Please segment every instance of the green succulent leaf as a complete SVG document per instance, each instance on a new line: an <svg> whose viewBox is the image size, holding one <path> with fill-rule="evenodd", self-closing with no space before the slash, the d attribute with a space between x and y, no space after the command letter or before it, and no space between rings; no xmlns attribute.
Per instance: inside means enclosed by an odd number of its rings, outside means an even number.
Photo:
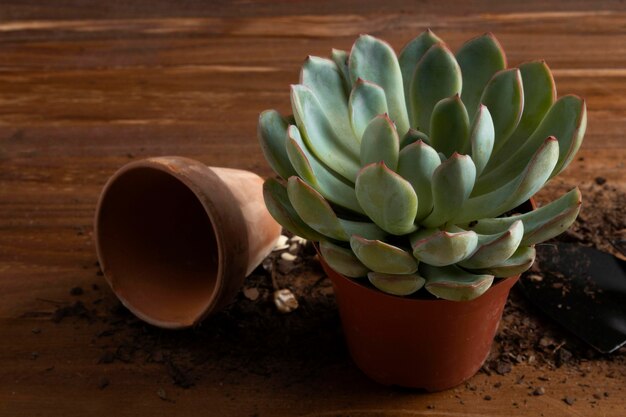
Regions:
<svg viewBox="0 0 626 417"><path fill-rule="evenodd" d="M531 229L525 234L521 244L524 245L533 245L539 243L544 242L557 236L569 229L576 219L580 211L580 205L576 207L564 212L560 215L552 218L539 226L531 225Z"/></svg>
<svg viewBox="0 0 626 417"><path fill-rule="evenodd" d="M436 104L433 110L430 125L430 144L438 151L449 157L455 152L466 153L469 149L469 134L470 124L467 112L463 103L458 95L442 99Z"/></svg>
<svg viewBox="0 0 626 417"><path fill-rule="evenodd" d="M285 148L290 162L300 177L319 191L324 194L320 188L318 179L315 171L313 167L314 165L319 168L324 166L312 155L304 144L300 133L297 126L292 125L288 127L287 134L287 140ZM330 175L330 170L326 172Z"/></svg>
<svg viewBox="0 0 626 417"><path fill-rule="evenodd" d="M426 280L417 274L407 274L403 275L395 274L385 274L374 272L369 272L367 276L371 284L378 289L388 294L399 296L406 296L414 293L423 287Z"/></svg>
<svg viewBox="0 0 626 417"><path fill-rule="evenodd" d="M518 248L523 237L524 231L522 220L517 220L504 232L493 235L478 235L478 246L475 252L467 259L458 263L462 267L472 269L488 268L494 265L500 265L512 256Z"/></svg>
<svg viewBox="0 0 626 417"><path fill-rule="evenodd" d="M367 125L377 116L388 112L386 97L384 90L379 86L373 83L359 79L358 78L349 97L349 108L351 124L356 137L360 142Z"/></svg>
<svg viewBox="0 0 626 417"><path fill-rule="evenodd" d="M318 232L331 238L343 241L349 241L351 235L358 234L372 239L377 239L384 238L385 233L372 223L351 221L338 218L332 208L322 195L298 177L293 176L288 179L287 190L289 200L296 212L305 223Z"/></svg>
<svg viewBox="0 0 626 417"><path fill-rule="evenodd" d="M422 229L409 236L413 250L413 256L423 262L436 266L443 266L455 264L469 257L476 249L478 242L478 237L476 233L472 231L449 232L444 230L434 229Z"/></svg>
<svg viewBox="0 0 626 417"><path fill-rule="evenodd" d="M542 188L549 178L549 174L557 162L559 151L559 144L555 137L548 137L533 156L524 171L520 182L514 191L494 213L499 215L517 207L529 199Z"/></svg>
<svg viewBox="0 0 626 417"><path fill-rule="evenodd" d="M454 153L450 158L441 163L433 172L432 179L433 211L421 222L426 227L437 227L451 220L461 212L472 190L474 184L476 172L475 166L471 158L466 155L461 155Z"/></svg>
<svg viewBox="0 0 626 417"><path fill-rule="evenodd" d="M508 228L516 221L521 220L524 225L524 236L520 245L531 245L545 241L558 235L568 229L575 220L580 210L582 202L582 195L577 187L551 203L527 213L507 217L479 219L461 227L468 228L482 234L488 234L499 233Z"/></svg>
<svg viewBox="0 0 626 417"><path fill-rule="evenodd" d="M425 287L427 291L436 296L443 299L453 301L467 301L472 300L480 296L490 288L493 282L494 275L484 274L477 275L466 271L454 265L438 267L422 263L420 266L420 274L426 278Z"/></svg>
<svg viewBox="0 0 626 417"><path fill-rule="evenodd" d="M461 212L455 217L454 222L459 223L476 219L483 216L488 217L499 215L522 204L543 187L558 159L559 153L558 141L553 137L549 137L533 156L523 172L504 186L489 193L470 198L465 204Z"/></svg>
<svg viewBox="0 0 626 417"><path fill-rule="evenodd" d="M409 129L409 121L405 101L401 70L395 53L389 44L369 35L361 35L354 44L350 54L349 63L350 76L353 83L359 78L372 82L382 87L385 92L390 116L396 124L398 132L403 134Z"/></svg>
<svg viewBox="0 0 626 417"><path fill-rule="evenodd" d="M298 177L293 176L288 179L287 190L289 200L297 213L311 228L324 235L334 239L348 241L349 237L343 228L338 218L329 204L320 194Z"/></svg>
<svg viewBox="0 0 626 417"><path fill-rule="evenodd" d="M349 56L347 52L342 50L336 49L333 48L331 52L331 58L336 65L339 70L341 74L345 93L349 95L352 89L352 85L349 72L348 66L348 62Z"/></svg>
<svg viewBox="0 0 626 417"><path fill-rule="evenodd" d="M376 272L388 274L412 274L417 271L418 263L416 259L409 253L402 249L378 240L369 240L354 234L349 241L353 252L362 263L371 270Z"/></svg>
<svg viewBox="0 0 626 417"><path fill-rule="evenodd" d="M410 183L397 174L386 167L384 163L376 163L364 167L358 175L355 186L357 198L361 206L368 216L382 229L392 234L401 235L412 232L415 228L414 221L418 204L417 197Z"/></svg>
<svg viewBox="0 0 626 417"><path fill-rule="evenodd" d="M492 158L489 164L488 170L493 166L498 165L521 147L538 126L556 99L556 90L555 83L549 68L544 61L535 61L522 64L519 68L523 82L524 106L522 116L518 125L515 131L511 136Z"/></svg>
<svg viewBox="0 0 626 417"><path fill-rule="evenodd" d="M467 109L469 116L473 117L479 106L482 94L487 84L491 79L495 73L506 68L507 62L504 51L493 34L488 33L468 41L460 48L456 55L456 59L461 69L463 77L463 89L461 97Z"/></svg>
<svg viewBox="0 0 626 417"><path fill-rule="evenodd" d="M400 150L415 142L420 141L430 145L430 140L426 134L416 129L410 128L401 140L400 143Z"/></svg>
<svg viewBox="0 0 626 417"><path fill-rule="evenodd" d="M438 43L444 42L429 29L428 29L409 42L403 49L399 55L399 63L401 70L406 102L406 107L410 108L409 98L411 95L410 89L411 83L417 64L430 47ZM416 121L412 119L412 114L409 114L410 122L411 126L415 125Z"/></svg>
<svg viewBox="0 0 626 417"><path fill-rule="evenodd" d="M326 237L309 227L299 216L289 201L286 188L275 179L271 178L265 181L263 187L263 194L265 203L268 210L275 220L286 229L299 236L312 241L324 241Z"/></svg>
<svg viewBox="0 0 626 417"><path fill-rule="evenodd" d="M479 177L488 163L492 153L495 135L492 117L487 107L480 103L470 130L469 140L471 149L471 156L476 168L476 176Z"/></svg>
<svg viewBox="0 0 626 417"><path fill-rule="evenodd" d="M322 164L307 148L296 126L290 125L287 132L288 138L286 149L291 163L296 170L298 175L306 182L314 188L326 199L338 205L364 215L364 212L357 201L354 187L329 169L326 165Z"/></svg>
<svg viewBox="0 0 626 417"><path fill-rule="evenodd" d="M482 273L491 274L497 277L510 277L521 274L529 269L535 260L536 252L535 248L530 246L520 246L516 252L508 259L499 265L494 265L487 268L476 271Z"/></svg>
<svg viewBox="0 0 626 417"><path fill-rule="evenodd" d="M337 272L348 277L354 278L365 277L370 270L362 264L354 254L351 249L346 248L327 241L322 241L319 246L323 258L330 267Z"/></svg>
<svg viewBox="0 0 626 417"><path fill-rule="evenodd" d="M474 195L480 195L498 188L510 181L523 171L527 162L541 145L548 136L555 136L559 142L559 159L551 175L551 178L566 167L580 146L586 129L586 109L584 101L576 96L568 95L558 99L550 109L540 124L527 141L522 146L499 165L488 172L483 173L477 182L474 191Z"/></svg>
<svg viewBox="0 0 626 417"><path fill-rule="evenodd" d="M431 147L422 141L418 140L400 151L397 172L410 183L416 194L418 203L418 207L415 220L419 221L426 217L431 212L433 207L432 184L432 177L435 170L441 163L438 153Z"/></svg>
<svg viewBox="0 0 626 417"><path fill-rule="evenodd" d="M395 171L398 163L399 149L399 139L398 134L393 123L385 113L374 118L368 125L364 132L362 138L360 159L361 157L361 165L364 166L382 161L390 169Z"/></svg>
<svg viewBox="0 0 626 417"><path fill-rule="evenodd" d="M368 239L377 240L383 240L388 237L388 234L373 223L347 220L343 219L339 219L342 226L348 236L358 235Z"/></svg>
<svg viewBox="0 0 626 417"><path fill-rule="evenodd" d="M550 176L552 178L561 172L572 162L582 143L586 129L587 123L587 116L586 105L584 101L577 97L575 98L582 101L582 106L580 110L580 116L577 122L577 128L573 135L569 136L565 135L561 137L557 136L560 148L560 153L558 162Z"/></svg>
<svg viewBox="0 0 626 417"><path fill-rule="evenodd" d="M285 149L285 145L287 138L287 131L288 121L284 118L275 110L266 110L260 114L258 125L257 135L265 158L275 173L285 179L295 174L295 171L290 162Z"/></svg>
<svg viewBox="0 0 626 417"><path fill-rule="evenodd" d="M506 142L518 125L521 117L524 106L524 94L520 69L514 68L497 72L486 86L481 99L481 103L485 105L490 111L493 121L495 133L495 138L493 151L497 152Z"/></svg>
<svg viewBox="0 0 626 417"><path fill-rule="evenodd" d="M294 116L308 147L320 160L334 171L353 183L360 168L358 157L360 151L359 146L353 135L348 138L339 137L333 128L323 109L321 104L309 87L301 85L293 85L291 93L291 99Z"/></svg>
<svg viewBox="0 0 626 417"><path fill-rule="evenodd" d="M444 98L460 94L462 86L461 71L453 55L446 46L440 43L432 46L421 59L416 68L410 86L410 111L412 115L411 120L415 120L413 126L429 134L431 116L435 105Z"/></svg>
<svg viewBox="0 0 626 417"><path fill-rule="evenodd" d="M300 83L310 88L318 100L330 123L333 129L336 133L344 142L348 142L358 146L358 142L351 127L348 106L348 96L345 91L344 84L340 70L334 62L330 60L313 56L309 56L303 64L300 76Z"/></svg>

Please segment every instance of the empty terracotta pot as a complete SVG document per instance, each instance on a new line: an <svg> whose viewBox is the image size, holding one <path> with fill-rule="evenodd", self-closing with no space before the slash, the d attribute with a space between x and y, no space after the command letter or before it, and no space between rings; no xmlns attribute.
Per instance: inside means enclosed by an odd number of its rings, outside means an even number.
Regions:
<svg viewBox="0 0 626 417"><path fill-rule="evenodd" d="M110 286L122 303L137 316L148 323L165 328L182 328L192 326L229 303L241 286L245 278L271 252L281 232L281 228L268 213L263 201L262 188L263 180L251 172L225 168L208 167L197 161L180 157L157 157L129 163L114 174L105 186L97 206L95 222L96 247L101 267Z"/></svg>
<svg viewBox="0 0 626 417"><path fill-rule="evenodd" d="M431 392L444 390L458 385L475 374L487 358L510 290L520 276L499 280L486 293L474 300L465 302L456 302L444 300L423 300L392 296L365 286L336 272L321 259L322 266L332 282L338 305L345 338L352 357L357 366L369 377L382 384L424 389Z"/></svg>

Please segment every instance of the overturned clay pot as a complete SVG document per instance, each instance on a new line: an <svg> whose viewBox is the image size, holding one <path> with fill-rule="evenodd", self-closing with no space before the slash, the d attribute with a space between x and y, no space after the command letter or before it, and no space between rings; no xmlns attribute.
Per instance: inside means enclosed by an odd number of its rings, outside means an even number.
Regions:
<svg viewBox="0 0 626 417"><path fill-rule="evenodd" d="M153 325L165 328L182 328L192 326L229 303L240 288L246 276L252 272L272 250L282 230L268 212L263 201L262 188L263 180L251 172L226 168L208 167L199 162L184 157L159 157L133 162L123 167L111 177L105 186L98 203L95 222L96 247L101 267L108 282L120 301L139 318Z"/></svg>

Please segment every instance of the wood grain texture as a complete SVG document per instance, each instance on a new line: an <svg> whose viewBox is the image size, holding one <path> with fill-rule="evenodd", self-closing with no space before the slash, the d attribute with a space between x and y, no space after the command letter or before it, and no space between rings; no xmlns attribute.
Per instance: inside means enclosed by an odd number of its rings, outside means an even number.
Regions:
<svg viewBox="0 0 626 417"><path fill-rule="evenodd" d="M224 375L208 375L193 390L171 389L175 405L161 401L155 393L164 376L148 363L139 371L125 364L97 365L99 351L91 347L94 330L86 323L54 325L45 318L22 317L27 310L49 312L55 307L42 299L69 301L68 289L76 285L90 286L95 281L92 220L99 191L108 177L125 162L141 157L174 154L196 158L208 164L248 169L263 175L271 174L256 142L256 125L259 112L270 107L289 113L289 84L297 82L300 65L307 54L327 56L332 47L348 49L358 34L366 32L387 39L397 51L420 30L430 27L456 50L465 39L493 30L507 51L510 65L543 57L554 71L559 92L580 94L588 101L589 125L580 156L543 195L569 185L604 177L613 185L626 188L626 11L624 1L467 1L456 0L409 2L397 0L375 1L169 1L5 0L0 3L0 416L164 415L277 416L287 415L360 416L396 415L465 416L623 416L626 409L624 370L617 370L617 378L606 378L606 369L589 365L584 377L564 367L550 372L546 395L525 403L527 389L513 382L523 374L529 380L540 376L536 368L518 366L507 376L478 375L471 383L487 387L499 382L504 385L491 402L474 393L454 391L428 395L387 389L369 382L348 362L320 371L315 377L286 385L287 375L298 370L298 364L274 374L270 379L254 376L234 382ZM592 408L585 400L568 407L560 400L571 393L585 399L593 393L585 384L616 393ZM117 382L103 391L95 385L103 374ZM34 326L55 335L44 339L30 331ZM33 351L41 353L38 360L30 358ZM512 410L515 400L523 406Z"/></svg>

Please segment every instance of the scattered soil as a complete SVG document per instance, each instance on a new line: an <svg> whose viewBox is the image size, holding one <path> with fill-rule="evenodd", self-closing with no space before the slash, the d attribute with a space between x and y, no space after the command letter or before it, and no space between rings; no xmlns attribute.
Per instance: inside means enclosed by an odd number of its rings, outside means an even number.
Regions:
<svg viewBox="0 0 626 417"><path fill-rule="evenodd" d="M580 187L583 198L582 208L577 220L570 229L557 238L561 241L573 242L588 246L592 246L598 249L624 259L626 255L626 216L624 211L626 207L626 193L621 189L611 185L604 178L598 177L594 182Z"/></svg>
<svg viewBox="0 0 626 417"><path fill-rule="evenodd" d="M305 380L325 366L335 363L345 363L349 358L343 342L340 323L330 282L325 278L311 244L290 249L297 256L294 261L286 262L280 256L285 250L273 252L247 279L244 287L230 306L201 323L197 328L171 332L148 325L136 318L109 292L92 302L94 308L88 308L80 300L70 305L59 306L51 318L56 322L76 318L101 323L105 329L94 334L93 344L102 350L98 363L105 365L116 362L144 364L160 364L174 386L192 388L201 376L216 370L230 372L234 381L249 373L269 377L275 372L298 362L301 371L294 373L292 383L299 379ZM298 308L289 314L280 313L274 302L274 292L279 289L290 289L298 301Z"/></svg>
<svg viewBox="0 0 626 417"><path fill-rule="evenodd" d="M582 360L602 359L626 364L626 347L611 355L602 355L548 319L528 302L518 287L514 287L506 304L500 328L489 358L482 372L504 374L509 373L514 365L522 363L533 364L538 367L556 368L566 365L576 368ZM611 186L605 181L596 181L580 188L584 198L579 218L570 229L556 239L567 242L593 247L616 256L624 256L615 243L626 237L626 218L622 209L626 206L626 192ZM527 273L540 277L544 274L537 262ZM565 282L562 289L567 292L567 286ZM595 291L592 286L588 291Z"/></svg>
<svg viewBox="0 0 626 417"><path fill-rule="evenodd" d="M110 383L110 382L107 377L102 377L98 382L98 388L102 390L103 389L105 389Z"/></svg>
<svg viewBox="0 0 626 417"><path fill-rule="evenodd" d="M231 305L203 322L196 328L173 332L152 327L139 320L120 304L110 291L100 291L101 284L94 284L89 291L70 289L74 303L59 306L51 318L56 324L66 320L83 320L101 323L93 337L93 345L102 351L98 362L103 366L116 362L139 365L149 364L160 366L174 386L191 390L204 376L216 371L231 377L233 383L249 374L268 377L298 363L299 372L287 373L287 385L307 380L323 369L350 361L343 339L339 318L330 281L324 276L311 244L290 244L289 248L274 252L251 275ZM614 362L621 369L626 369L626 347L611 355L601 355L547 319L526 300L519 289L514 288L506 305L501 323L491 354L481 371L487 374L508 374L516 365L525 364L547 370L567 366L582 373L581 362L595 360ZM619 254L619 242L626 237L623 209L626 205L626 195L606 182L596 180L583 189L584 203L578 222L561 239ZM274 292L280 289L288 289L294 294L299 306L289 314L280 313L274 302ZM537 383L529 389L529 396L542 396L547 391ZM162 386L155 394L163 401L174 402ZM103 378L97 383L100 390L116 382ZM577 399L565 396L563 402L571 406ZM475 392L476 387L468 383L464 389ZM492 395L484 394L484 401L492 400ZM284 253L295 255L295 259L284 257ZM96 275L103 276L97 265ZM92 299L95 291L99 298ZM536 268L532 273L541 274Z"/></svg>
<svg viewBox="0 0 626 417"><path fill-rule="evenodd" d="M77 296L83 295L84 294L84 290L80 287L75 287L70 290L70 295Z"/></svg>

